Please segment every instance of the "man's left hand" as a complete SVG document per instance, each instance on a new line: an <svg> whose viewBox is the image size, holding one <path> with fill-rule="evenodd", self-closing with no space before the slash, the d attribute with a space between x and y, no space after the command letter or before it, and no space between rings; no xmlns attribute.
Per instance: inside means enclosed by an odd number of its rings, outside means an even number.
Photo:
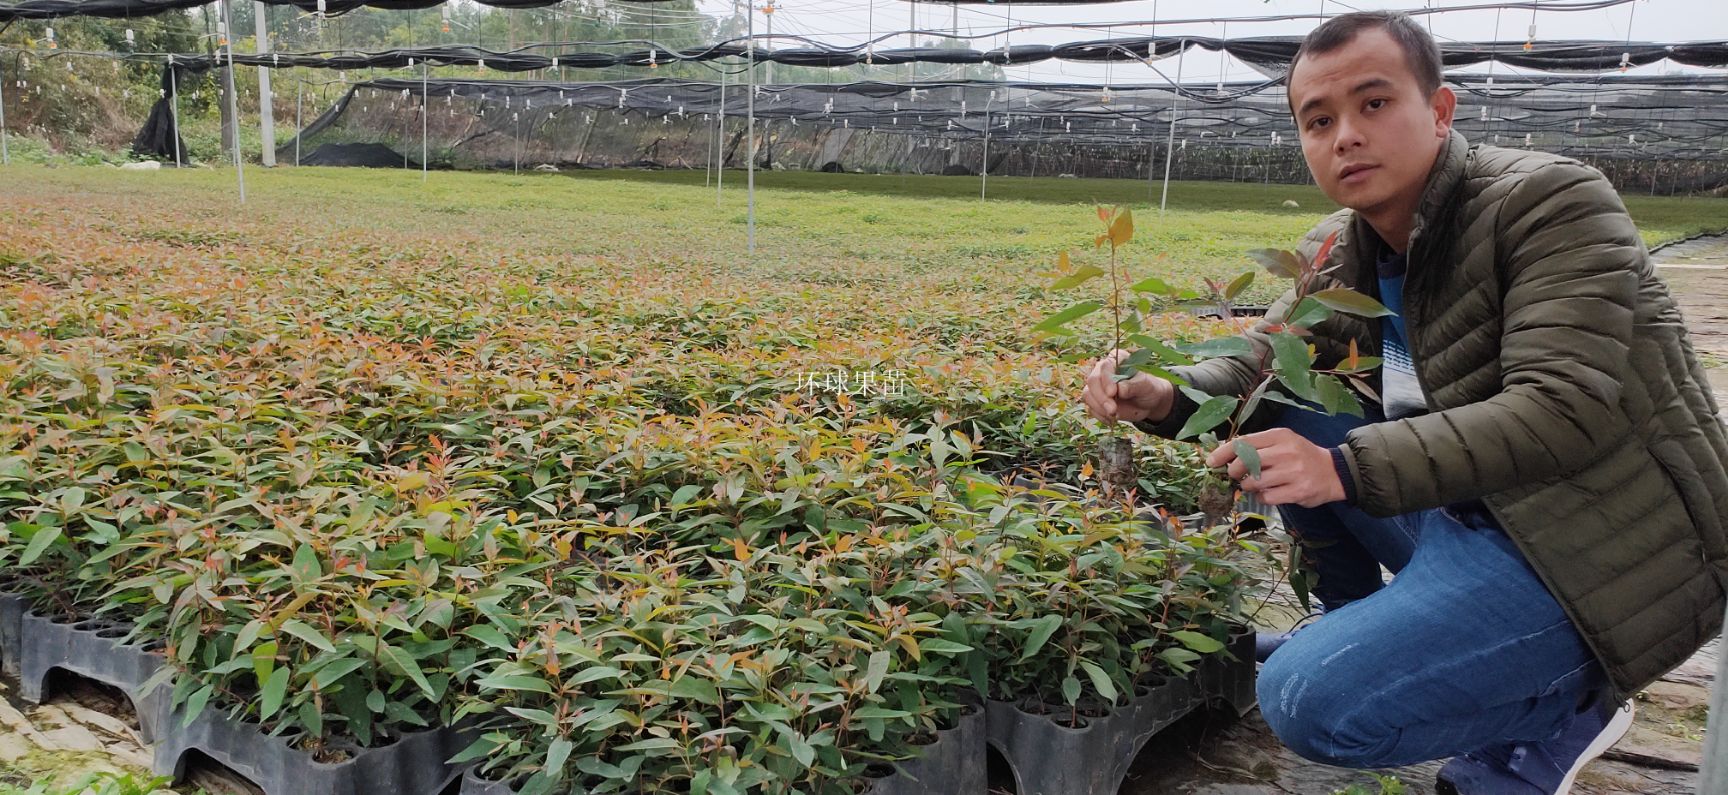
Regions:
<svg viewBox="0 0 1728 795"><path fill-rule="evenodd" d="M1236 454L1233 443L1226 442L1207 456L1207 464L1213 467L1228 466L1228 476L1239 484L1244 491L1258 495L1260 500L1271 506L1294 504L1309 508L1345 499L1344 487L1334 467L1330 450L1313 444L1290 429L1276 429L1237 437L1258 451L1261 465L1260 478L1250 477L1247 466Z"/></svg>

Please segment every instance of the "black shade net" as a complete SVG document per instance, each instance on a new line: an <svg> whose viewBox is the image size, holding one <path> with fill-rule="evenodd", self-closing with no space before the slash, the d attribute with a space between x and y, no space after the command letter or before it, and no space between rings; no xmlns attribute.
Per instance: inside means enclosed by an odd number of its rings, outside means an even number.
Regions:
<svg viewBox="0 0 1728 795"><path fill-rule="evenodd" d="M1301 42L1297 37L1232 38L1180 37L1119 37L1054 45L1024 44L988 50L929 47L875 49L869 45L756 48L754 60L796 66L831 67L920 63L1015 66L1056 59L1077 62L1156 62L1191 47L1224 52L1273 78L1282 77ZM465 45L397 49L375 52L338 52L233 54L234 63L257 66L346 69L406 67L411 62L438 65L480 65L510 73L555 68L649 67L680 62L703 62L744 58L748 51L743 39L692 48L670 49L652 46L650 42L582 42L538 45L504 53ZM1728 41L1665 43L1606 41L1548 41L1529 46L1522 42L1449 42L1442 45L1444 66L1452 68L1490 62L1549 72L1600 72L1651 64L1665 59L1682 65L1711 68L1728 67ZM173 56L175 62L193 70L216 67L227 55L184 54ZM114 54L118 57L160 58L164 55ZM608 49L566 49L603 46Z"/></svg>
<svg viewBox="0 0 1728 795"><path fill-rule="evenodd" d="M150 16L208 5L215 0L24 0L16 3L0 4L0 23L16 19L49 19L76 16L111 18L126 18ZM386 10L408 10L429 8L444 4L445 0L322 0L259 0L269 5L292 6L308 12L322 12L332 16L364 7L371 7ZM557 5L563 0L472 0L487 6L508 9L535 8ZM627 0L633 4L650 4L667 0Z"/></svg>
<svg viewBox="0 0 1728 795"><path fill-rule="evenodd" d="M1263 83L1228 83L1210 88L1208 103L1178 95L1170 86L977 82L905 83L758 85L755 108L761 142L758 166L796 170L1094 176L1140 178L1160 174L1170 153L1177 178L1306 182L1307 173L1281 88ZM597 83L383 79L358 84L277 154L287 163L327 145L382 145L409 161L454 168L619 167L703 168L715 162L743 168L746 86L668 79ZM1728 173L1728 85L1687 77L1517 78L1457 75L1450 78L1461 99L1455 126L1472 141L1557 152L1595 163L1625 184L1641 184L1660 172L1664 191L1715 188ZM422 96L429 97L427 117L420 118Z"/></svg>

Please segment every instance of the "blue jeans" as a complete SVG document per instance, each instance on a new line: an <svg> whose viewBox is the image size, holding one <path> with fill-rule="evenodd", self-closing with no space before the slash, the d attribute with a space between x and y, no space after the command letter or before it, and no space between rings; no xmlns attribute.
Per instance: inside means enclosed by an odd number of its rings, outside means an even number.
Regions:
<svg viewBox="0 0 1728 795"><path fill-rule="evenodd" d="M1490 519L1436 509L1381 519L1336 502L1313 509L1281 508L1290 531L1315 547L1307 554L1320 575L1315 591L1329 611L1275 652L1262 667L1257 690L1264 718L1283 743L1306 759L1343 767L1373 769L1420 763L1502 743L1550 739L1563 730L1583 703L1609 681L1570 620L1507 535ZM1290 408L1278 422L1320 445L1335 445L1363 419L1327 416ZM1382 582L1380 564L1397 574L1389 585Z"/></svg>

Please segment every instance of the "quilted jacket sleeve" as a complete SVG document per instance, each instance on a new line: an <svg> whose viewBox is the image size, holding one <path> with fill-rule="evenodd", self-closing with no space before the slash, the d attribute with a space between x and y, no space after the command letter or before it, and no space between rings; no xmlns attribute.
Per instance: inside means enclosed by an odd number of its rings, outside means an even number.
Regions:
<svg viewBox="0 0 1728 795"><path fill-rule="evenodd" d="M1618 445L1631 428L1620 404L1622 375L1628 364L1638 283L1636 267L1644 253L1637 231L1610 183L1596 172L1573 162L1556 162L1524 174L1500 206L1493 243L1499 254L1502 284L1484 283L1479 289L1503 289L1500 345L1501 392L1488 400L1412 418L1361 427L1349 435L1345 457L1358 486L1358 506L1370 514L1385 516L1444 505L1578 471Z"/></svg>

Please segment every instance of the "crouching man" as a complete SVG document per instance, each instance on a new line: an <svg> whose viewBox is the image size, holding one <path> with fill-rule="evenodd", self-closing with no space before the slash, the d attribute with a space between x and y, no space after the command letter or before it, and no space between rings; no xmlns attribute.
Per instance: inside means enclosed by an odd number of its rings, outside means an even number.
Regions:
<svg viewBox="0 0 1728 795"><path fill-rule="evenodd" d="M1446 758L1437 791L1462 795L1551 795L1569 791L1580 768L1618 740L1631 725L1630 696L1688 658L1721 628L1727 567L1728 449L1717 408L1676 308L1613 187L1599 173L1572 160L1542 153L1471 145L1450 127L1457 98L1442 84L1440 55L1432 39L1405 15L1377 11L1336 16L1307 36L1291 68L1288 97L1308 165L1322 190L1344 208L1309 233L1302 247L1311 258L1336 231L1322 287L1348 287L1378 298L1397 315L1372 321L1338 314L1313 328L1319 367L1335 366L1353 339L1384 360L1366 420L1288 409L1245 439L1257 449L1264 469L1252 478L1227 444L1208 459L1280 512L1317 570L1323 617L1296 633L1267 639L1258 692L1264 718L1285 744L1308 759L1351 768L1386 768ZM1132 422L1149 433L1173 436L1197 407L1168 382L1145 374L1113 381L1120 350L1087 372L1082 400L1102 420ZM1287 295L1248 336L1256 353L1177 369L1177 374L1206 393L1243 395L1253 387L1267 332L1291 306Z"/></svg>

